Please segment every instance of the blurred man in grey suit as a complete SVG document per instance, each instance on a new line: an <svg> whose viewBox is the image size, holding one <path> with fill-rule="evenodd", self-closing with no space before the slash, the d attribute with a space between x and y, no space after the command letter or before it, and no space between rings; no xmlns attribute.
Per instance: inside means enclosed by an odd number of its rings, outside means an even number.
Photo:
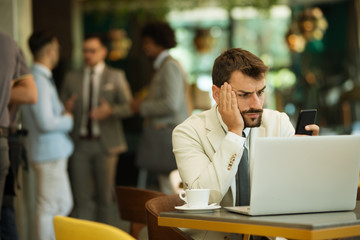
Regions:
<svg viewBox="0 0 360 240"><path fill-rule="evenodd" d="M80 71L67 74L62 90L61 95L67 110L73 112L75 123L72 135L75 145L75 151L70 163L70 173L75 203L75 217L109 223L110 219L115 173L118 155L127 150L127 146L122 127L121 119L132 115L129 106L132 96L124 72L106 66L104 60L107 54L106 41L100 36L92 35L85 38L83 45L83 50L85 67Z"/></svg>

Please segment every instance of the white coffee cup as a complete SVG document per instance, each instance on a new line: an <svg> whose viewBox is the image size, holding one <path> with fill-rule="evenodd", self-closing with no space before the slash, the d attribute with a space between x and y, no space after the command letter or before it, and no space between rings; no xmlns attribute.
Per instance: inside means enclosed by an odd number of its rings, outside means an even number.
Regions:
<svg viewBox="0 0 360 240"><path fill-rule="evenodd" d="M179 197L184 201L187 203L188 207L193 208L203 208L208 206L209 199L210 193L210 189L185 189L187 190L183 190L179 193Z"/></svg>

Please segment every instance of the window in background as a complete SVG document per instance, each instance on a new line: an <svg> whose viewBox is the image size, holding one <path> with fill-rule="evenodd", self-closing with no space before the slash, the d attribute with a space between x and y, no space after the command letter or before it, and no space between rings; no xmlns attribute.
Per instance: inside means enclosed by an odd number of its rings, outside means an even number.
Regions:
<svg viewBox="0 0 360 240"><path fill-rule="evenodd" d="M225 49L229 48L229 15L227 11L221 8L201 8L183 11L171 11L166 17L176 32L178 46L170 52L172 55L181 62L189 76L189 82L192 86L195 109L202 110L209 108L213 103L211 95L211 88L212 84L211 75L213 63L216 57Z"/></svg>
<svg viewBox="0 0 360 240"><path fill-rule="evenodd" d="M294 76L288 68L291 64L291 58L288 46L285 41L285 36L289 26L291 15L291 9L287 6L275 6L267 10L260 10L250 7L238 7L234 8L229 11L222 8L201 8L183 11L172 11L167 15L167 19L175 30L178 42L178 46L170 52L171 54L180 61L189 75L189 83L193 84L193 93L195 104L199 110L203 110L215 103L211 99L211 90L212 82L211 75L213 63L215 59L222 51L231 47L239 47L248 50L261 57L266 64L271 67L271 71L268 75L267 102L267 108L276 108L280 110L284 109L281 98L281 93L294 84L295 80ZM275 93L280 94L278 97Z"/></svg>

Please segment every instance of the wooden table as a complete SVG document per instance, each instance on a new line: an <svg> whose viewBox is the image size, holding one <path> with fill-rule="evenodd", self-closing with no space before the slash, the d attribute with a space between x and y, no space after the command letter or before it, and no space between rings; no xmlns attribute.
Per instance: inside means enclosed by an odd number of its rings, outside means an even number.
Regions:
<svg viewBox="0 0 360 240"><path fill-rule="evenodd" d="M159 226L178 227L215 231L246 234L265 236L277 236L294 239L330 239L356 236L360 236L360 202L358 202L354 211L307 214L280 215L274 216L260 216L252 217L229 212L224 209L219 209L209 213L196 213L176 211L160 213L158 220Z"/></svg>

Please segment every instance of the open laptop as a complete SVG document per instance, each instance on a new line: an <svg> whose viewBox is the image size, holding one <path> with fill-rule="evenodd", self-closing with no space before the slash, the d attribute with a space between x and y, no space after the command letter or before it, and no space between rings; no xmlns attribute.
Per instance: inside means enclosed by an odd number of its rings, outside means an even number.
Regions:
<svg viewBox="0 0 360 240"><path fill-rule="evenodd" d="M224 207L230 211L254 216L257 215L270 215L300 213L354 210L356 203L356 198L359 178L360 162L360 135L340 135L335 136L301 137L277 138L260 138L255 141L256 149L251 178L251 189L250 206L230 207Z"/></svg>

